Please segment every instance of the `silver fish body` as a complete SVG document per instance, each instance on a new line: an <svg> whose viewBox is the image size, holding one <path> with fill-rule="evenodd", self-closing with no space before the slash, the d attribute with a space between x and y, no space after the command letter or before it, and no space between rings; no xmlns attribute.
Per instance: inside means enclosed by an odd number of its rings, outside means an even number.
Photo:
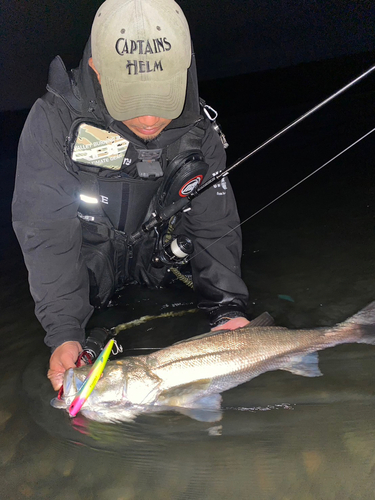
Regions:
<svg viewBox="0 0 375 500"><path fill-rule="evenodd" d="M209 421L221 420L221 393L248 381L265 372L281 369L303 376L313 377L322 375L319 369L317 351L345 343L360 343L375 344L375 301L351 318L333 327L307 330L294 330L273 326L258 326L270 321L255 321L246 327L235 330L211 332L178 343L151 354L108 362L102 377L81 410L84 415L95 420L108 421L129 420L141 413L168 410L178 411L198 420ZM53 406L67 409L86 377L89 367L67 370L64 380L64 396L62 400L52 400Z"/></svg>

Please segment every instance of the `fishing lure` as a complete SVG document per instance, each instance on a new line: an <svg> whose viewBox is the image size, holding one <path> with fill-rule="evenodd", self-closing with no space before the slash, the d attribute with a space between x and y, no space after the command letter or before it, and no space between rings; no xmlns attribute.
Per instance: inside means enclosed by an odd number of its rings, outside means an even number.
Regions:
<svg viewBox="0 0 375 500"><path fill-rule="evenodd" d="M114 339L110 339L97 359L93 365L86 378L81 388L72 402L69 408L69 415L74 418L87 400L91 393L95 387L105 367L112 350Z"/></svg>

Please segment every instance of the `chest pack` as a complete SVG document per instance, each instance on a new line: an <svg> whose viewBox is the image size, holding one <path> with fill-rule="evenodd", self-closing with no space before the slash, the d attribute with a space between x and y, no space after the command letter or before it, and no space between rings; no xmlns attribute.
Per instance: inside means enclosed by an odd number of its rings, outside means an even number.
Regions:
<svg viewBox="0 0 375 500"><path fill-rule="evenodd" d="M135 281L150 286L157 286L164 278L167 268L155 268L151 263L158 241L158 232L151 233L134 245L129 245L128 236L140 228L143 222L159 207L164 207L182 197L186 197L196 186L202 182L208 170L201 151L202 140L205 133L204 128L194 127L175 142L161 150L141 150L112 130L106 130L98 123L76 120L72 125L65 147L65 164L67 169L80 180L80 203L78 213L82 229L82 253L90 274L91 302L95 307L105 307L115 291L121 288L127 283Z"/></svg>
<svg viewBox="0 0 375 500"><path fill-rule="evenodd" d="M106 216L115 230L130 234L139 228L149 213L158 206L166 206L181 197L186 197L195 187L201 183L208 170L201 151L202 140L205 132L202 128L194 127L175 142L163 149L142 149L129 142L116 132L102 128L99 124L77 120L72 126L65 148L65 163L67 168L80 179L80 201L79 214L82 219L94 222L100 216Z"/></svg>
<svg viewBox="0 0 375 500"><path fill-rule="evenodd" d="M80 189L79 193L80 203L78 214L82 228L82 253L90 275L90 302L97 307L105 307L116 289L131 281L135 281L153 286L158 285L165 275L166 268L156 268L150 264L160 236L160 230L155 230L136 243L129 245L129 236L140 228L153 212L189 195L203 180L208 170L202 152L202 141L209 121L202 120L174 142L161 149L154 149L151 144L140 145L127 140L114 124L110 125L96 116L96 93L93 83L88 79L83 99L75 83L75 74L67 72L61 58L57 57L51 64L47 89L63 100L77 118L72 124L65 145L64 153L66 169L79 179ZM215 126L214 120L208 113L209 107L201 101L201 115L205 114Z"/></svg>

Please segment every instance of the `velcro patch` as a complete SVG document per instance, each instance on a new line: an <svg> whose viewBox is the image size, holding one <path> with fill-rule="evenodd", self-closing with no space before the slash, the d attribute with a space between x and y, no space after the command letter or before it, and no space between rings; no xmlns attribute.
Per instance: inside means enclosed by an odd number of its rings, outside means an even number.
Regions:
<svg viewBox="0 0 375 500"><path fill-rule="evenodd" d="M118 134L113 132L108 131L86 123L81 123L78 130L72 153L72 160L78 163L117 171L121 169L124 159L126 153L128 148L129 142Z"/></svg>

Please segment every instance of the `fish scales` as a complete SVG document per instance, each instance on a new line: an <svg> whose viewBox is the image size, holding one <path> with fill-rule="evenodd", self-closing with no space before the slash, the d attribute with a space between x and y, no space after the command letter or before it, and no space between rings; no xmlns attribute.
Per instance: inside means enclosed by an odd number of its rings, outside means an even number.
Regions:
<svg viewBox="0 0 375 500"><path fill-rule="evenodd" d="M163 389L167 389L178 383L182 385L207 378L213 379L208 392L214 393L218 385L215 383L219 378L222 392L232 387L257 376L265 371L277 370L293 357L293 352L308 353L323 349L332 344L332 339L325 338L325 333L333 330L331 329L319 331L306 331L297 339L295 333L283 328L275 329L268 329L263 327L262 331L255 328L251 330L251 336L248 328L226 332L216 336L205 339L192 340L166 349L167 352L160 351L150 355L157 364L153 371L163 382ZM271 352L268 340L271 335L273 343Z"/></svg>
<svg viewBox="0 0 375 500"><path fill-rule="evenodd" d="M129 420L144 412L171 410L178 411L198 420L216 421L221 418L220 405L221 393L268 371L281 369L300 375L312 377L321 375L318 365L317 351L340 344L353 342L375 344L375 301L348 320L333 327L302 330L294 330L272 326L248 326L237 330L212 332L189 339L148 355L126 358L108 363L101 379L83 408L83 413L91 418L103 421ZM64 382L64 396L62 401L53 400L52 405L66 409L85 379L89 367L66 371Z"/></svg>

